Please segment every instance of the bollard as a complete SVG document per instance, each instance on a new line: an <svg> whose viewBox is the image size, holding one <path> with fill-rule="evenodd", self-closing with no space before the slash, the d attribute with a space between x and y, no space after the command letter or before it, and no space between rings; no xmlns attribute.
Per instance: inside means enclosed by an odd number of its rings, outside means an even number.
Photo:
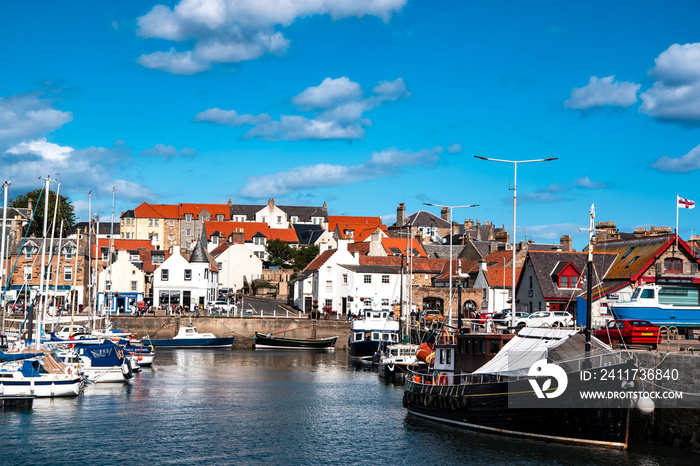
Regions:
<svg viewBox="0 0 700 466"><path fill-rule="evenodd" d="M276 310L273 310L273 318L276 318Z"/></svg>
<svg viewBox="0 0 700 466"><path fill-rule="evenodd" d="M299 312L299 318L303 317L302 316L302 312L300 310Z"/></svg>
<svg viewBox="0 0 700 466"><path fill-rule="evenodd" d="M289 311L287 308L286 312L286 316L288 319L289 315Z"/></svg>

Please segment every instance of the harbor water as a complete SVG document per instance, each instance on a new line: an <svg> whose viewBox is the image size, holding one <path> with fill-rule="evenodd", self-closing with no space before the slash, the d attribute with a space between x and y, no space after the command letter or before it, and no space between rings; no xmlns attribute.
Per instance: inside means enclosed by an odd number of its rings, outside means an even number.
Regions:
<svg viewBox="0 0 700 466"><path fill-rule="evenodd" d="M626 451L559 445L467 431L412 417L402 406L402 386L385 383L371 368L350 364L346 351L314 352L232 350L159 350L154 367L139 372L129 384L100 384L86 387L83 396L67 399L35 399L33 410L0 412L0 438L2 465L40 464L184 464L264 464L268 465L325 464L533 464L618 464L639 465L698 464L699 456L679 450L635 443Z"/></svg>

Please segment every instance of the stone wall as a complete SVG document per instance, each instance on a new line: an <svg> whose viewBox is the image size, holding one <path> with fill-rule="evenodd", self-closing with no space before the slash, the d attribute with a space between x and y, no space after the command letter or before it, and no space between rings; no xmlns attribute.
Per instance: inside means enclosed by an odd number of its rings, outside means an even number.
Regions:
<svg viewBox="0 0 700 466"><path fill-rule="evenodd" d="M115 321L114 327L136 335L139 339L148 336L152 338L165 339L174 337L180 327L188 325L191 321L200 333L212 333L218 337L234 335L234 349L252 348L254 335L256 331L267 333L287 331L287 337L311 338L312 327L303 328L290 332L289 330L310 325L312 321L305 318L288 318L284 317L270 318L196 317L191 318L187 317L180 318L169 316L119 316ZM335 336L339 336L335 349L346 349L350 331L349 321L332 319L317 321L316 338L323 338Z"/></svg>

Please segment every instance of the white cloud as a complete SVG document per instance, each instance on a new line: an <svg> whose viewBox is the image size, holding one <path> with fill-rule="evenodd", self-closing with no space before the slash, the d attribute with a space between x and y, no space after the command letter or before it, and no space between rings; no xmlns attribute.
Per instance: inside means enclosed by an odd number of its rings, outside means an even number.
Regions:
<svg viewBox="0 0 700 466"><path fill-rule="evenodd" d="M172 146L167 146L161 143L157 143L153 148L142 151L142 155L149 157L161 157L163 161L166 161L174 158L181 157L191 159L195 157L198 150L186 148L179 150Z"/></svg>
<svg viewBox="0 0 700 466"><path fill-rule="evenodd" d="M677 44L672 45L655 59L655 67L650 70L649 75L656 80L652 87L640 95L642 102L640 112L659 118L682 120L700 120L700 43L691 43L683 45Z"/></svg>
<svg viewBox="0 0 700 466"><path fill-rule="evenodd" d="M223 110L219 108L208 109L194 116L196 121L207 121L230 126L240 126L247 125L254 126L243 135L248 138L259 138L272 141L285 140L303 140L362 139L365 134L365 128L373 124L363 114L385 103L410 96L405 84L401 78L388 82L383 82L374 88L371 95L365 98L359 84L345 77L324 79L320 85L310 87L291 99L302 111L316 110L319 112L309 116L299 115L281 115L278 121L265 114L256 115L248 114L239 114L234 110Z"/></svg>
<svg viewBox="0 0 700 466"><path fill-rule="evenodd" d="M48 175L62 182L62 192L69 194L74 193L83 193L92 189L94 197L111 197L111 189L116 183L125 187L119 197L133 200L154 199L155 195L150 189L123 180L115 179L115 175L120 172L116 167L130 160L130 150L118 141L113 148L90 147L86 149L78 150L68 146L61 146L42 138L37 140L21 142L0 154L0 165L11 180L14 189L18 190L39 188L41 182L36 178Z"/></svg>
<svg viewBox="0 0 700 466"><path fill-rule="evenodd" d="M585 177L575 179L572 183L573 187L577 187L587 189L601 189L611 187L608 183L601 181L592 181L588 175L584 176Z"/></svg>
<svg viewBox="0 0 700 466"><path fill-rule="evenodd" d="M219 108L213 108L203 111L195 116L195 121L207 121L223 125L239 127L245 125L256 125L272 119L266 114L257 115L245 114L241 115L234 110L223 110Z"/></svg>
<svg viewBox="0 0 700 466"><path fill-rule="evenodd" d="M666 156L662 157L652 164L652 167L660 171L670 172L685 173L699 169L700 169L700 145L694 148L688 153L680 157L673 158Z"/></svg>
<svg viewBox="0 0 700 466"><path fill-rule="evenodd" d="M565 107L576 109L586 109L594 107L612 106L627 107L637 102L637 93L642 85L629 82L615 82L615 76L611 76L600 78L591 76L587 85L581 88L574 88L569 99L564 102Z"/></svg>
<svg viewBox="0 0 700 466"><path fill-rule="evenodd" d="M456 143L449 145L447 148L447 152L451 154L462 153L462 144L460 143Z"/></svg>
<svg viewBox="0 0 700 466"><path fill-rule="evenodd" d="M247 177L245 186L238 192L241 196L254 199L285 195L291 192L355 183L360 181L398 174L407 168L418 166L431 166L439 163L442 150L440 146L430 149L424 149L417 151L401 151L395 148L390 148L383 151L372 153L371 158L360 165L347 166L336 164L321 164L296 167L286 171L267 175Z"/></svg>
<svg viewBox="0 0 700 466"><path fill-rule="evenodd" d="M392 14L402 9L407 0L182 0L171 9L164 5L156 5L149 13L137 19L138 33L142 38L156 38L179 42L194 40L194 49L180 52L158 52L140 57L141 65L177 74L192 74L209 69L215 63L232 63L258 58L268 53L279 55L285 54L290 42L277 29L288 26L298 19L314 15L328 15L334 19L372 15L388 21Z"/></svg>
<svg viewBox="0 0 700 466"><path fill-rule="evenodd" d="M346 77L334 79L329 77L324 79L320 85L308 88L296 96L292 98L292 102L301 107L313 110L316 109L325 109L335 107L352 100L353 101L360 99L362 95L362 91L359 84L350 80Z"/></svg>
<svg viewBox="0 0 700 466"><path fill-rule="evenodd" d="M0 97L0 155L9 148L24 141L33 140L43 137L46 133L56 130L73 119L72 114L52 108L52 100L41 98L41 93L31 93L4 97Z"/></svg>

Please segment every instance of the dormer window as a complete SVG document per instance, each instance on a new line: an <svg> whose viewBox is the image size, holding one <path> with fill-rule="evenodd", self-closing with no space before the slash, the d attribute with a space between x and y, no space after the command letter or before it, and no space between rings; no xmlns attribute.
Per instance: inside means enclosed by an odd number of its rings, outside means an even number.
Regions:
<svg viewBox="0 0 700 466"><path fill-rule="evenodd" d="M223 221L224 219L224 215L222 214L217 214L217 221Z"/></svg>
<svg viewBox="0 0 700 466"><path fill-rule="evenodd" d="M185 214L185 219L186 223L191 223L192 221L192 214Z"/></svg>
<svg viewBox="0 0 700 466"><path fill-rule="evenodd" d="M559 263L555 269L553 276L558 288L563 289L579 289L581 284L580 278L581 274L579 270L570 262Z"/></svg>
<svg viewBox="0 0 700 466"><path fill-rule="evenodd" d="M23 248L23 252L26 258L31 258L33 254L37 253L38 252L38 248L32 245L28 245L30 246L26 246Z"/></svg>

